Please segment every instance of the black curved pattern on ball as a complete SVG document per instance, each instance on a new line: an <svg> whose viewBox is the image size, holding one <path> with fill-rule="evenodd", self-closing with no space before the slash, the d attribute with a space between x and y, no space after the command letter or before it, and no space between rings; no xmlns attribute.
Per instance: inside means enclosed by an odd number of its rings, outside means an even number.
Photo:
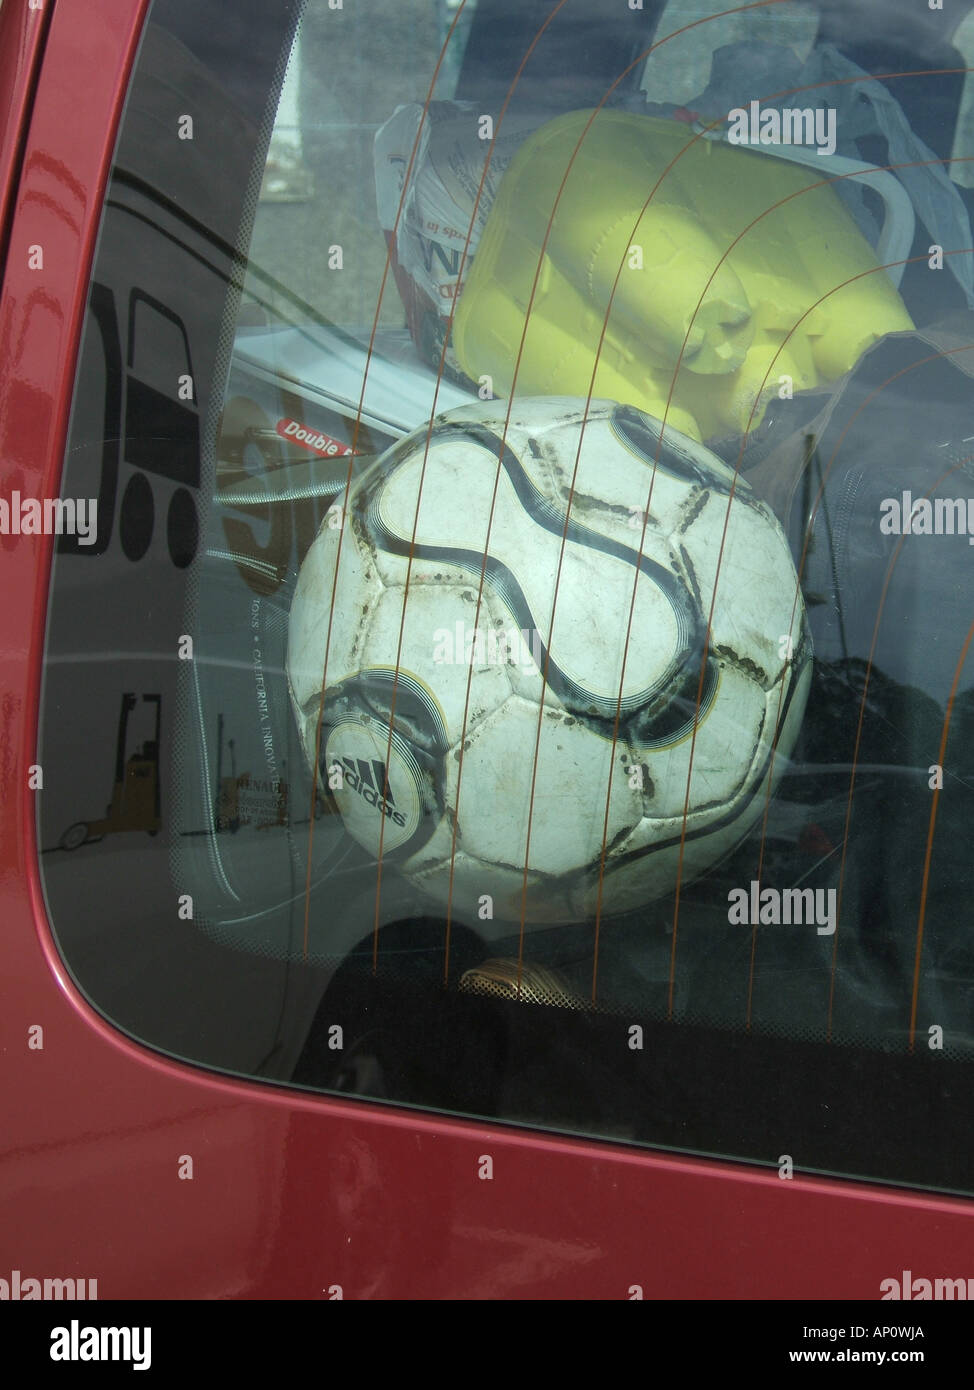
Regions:
<svg viewBox="0 0 974 1390"><path fill-rule="evenodd" d="M609 416L609 425L614 435L653 469L691 484L695 483L729 497L735 477L734 472L702 446L694 446L689 439L682 439L672 431L664 432L661 424L633 406L616 405ZM738 478L734 495L743 503L754 503L750 486L744 479Z"/></svg>
<svg viewBox="0 0 974 1390"><path fill-rule="evenodd" d="M606 876L634 862L687 842L712 836L741 817L743 809L741 805L728 805L721 814L695 829L687 825L678 833L654 841L637 849L616 853L605 865L604 872ZM784 726L803 676L812 659L811 648L804 620L795 649L790 675L783 702L777 715L775 737L769 741L759 768L748 776L744 785L749 785L756 789L762 785L771 771L772 761L781 756L778 746L778 734ZM579 878L596 881L600 872L602 853L600 848L599 855L579 870Z"/></svg>
<svg viewBox="0 0 974 1390"><path fill-rule="evenodd" d="M696 683L705 648L706 624L676 576L649 557L586 526L571 517L537 489L506 442L488 427L471 422L435 425L430 434L429 448L442 438L465 434L501 463L526 514L541 528L556 536L623 561L650 578L669 603L677 626L677 652L654 684L622 700L588 690L568 676L548 652L521 586L506 564L489 555L461 547L424 545L390 531L379 514L379 485L359 501L361 519L375 548L398 555L441 561L479 577L483 568L486 582L505 604L521 629L538 633L537 650L532 652L542 674L565 708L599 735L610 739L618 709L621 727L638 718L640 746L647 747L675 740L693 723L673 693L682 687L684 674L691 674ZM708 657L701 712L712 702L719 674L717 664Z"/></svg>
<svg viewBox="0 0 974 1390"><path fill-rule="evenodd" d="M359 727L368 717L392 732L391 745L412 777L421 808L421 821L415 833L397 849L384 848L384 857L394 861L409 857L423 847L434 832L445 809L442 767L450 742L440 709L430 691L408 672L390 667L365 668L329 689L322 713L319 769L322 789L329 797L329 735L339 732L342 726ZM370 778L378 796L387 796L390 787L382 781L388 775L387 770Z"/></svg>

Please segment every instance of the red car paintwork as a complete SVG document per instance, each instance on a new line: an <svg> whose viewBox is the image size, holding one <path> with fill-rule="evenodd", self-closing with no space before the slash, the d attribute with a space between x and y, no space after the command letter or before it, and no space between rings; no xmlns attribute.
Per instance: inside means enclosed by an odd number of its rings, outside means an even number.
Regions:
<svg viewBox="0 0 974 1390"><path fill-rule="evenodd" d="M42 52L48 13L44 8L32 8L27 4L0 5L0 246L5 245L21 152L21 145L26 132L30 103Z"/></svg>
<svg viewBox="0 0 974 1390"><path fill-rule="evenodd" d="M3 1122L0 1131L0 1274L96 1278L99 1298L328 1298L338 1285L346 1298L628 1298L637 1284L646 1298L879 1298L881 1280L906 1268L964 1272L974 1240L974 1204L838 1181L791 1179L743 1165L687 1159L304 1094L221 1077L162 1058L122 1037L85 1002L60 962L47 921L39 876L29 771L34 757L51 539L4 537L0 552L0 936ZM0 107L11 120L0 147L0 208L15 198L0 312L0 491L56 496L93 248L126 84L147 8L146 0L46 0L45 13L30 10L28 0L4 0L0 21ZM28 1029L43 1027L43 1050L28 1048ZM195 1160L192 1181L177 1176L184 1154ZM28 268L31 246L43 247L43 269ZM484 1154L493 1158L492 1180L477 1175ZM49 24L39 69L41 28Z"/></svg>

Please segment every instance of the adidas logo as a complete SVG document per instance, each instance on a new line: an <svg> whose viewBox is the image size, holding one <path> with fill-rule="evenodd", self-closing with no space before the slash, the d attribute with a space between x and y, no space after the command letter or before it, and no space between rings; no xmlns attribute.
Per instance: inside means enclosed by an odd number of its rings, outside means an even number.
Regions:
<svg viewBox="0 0 974 1390"><path fill-rule="evenodd" d="M389 784L386 764L377 760L354 759L343 756L341 760L344 785L361 796L366 803L374 807L400 827L405 825L405 818L395 807L395 801Z"/></svg>

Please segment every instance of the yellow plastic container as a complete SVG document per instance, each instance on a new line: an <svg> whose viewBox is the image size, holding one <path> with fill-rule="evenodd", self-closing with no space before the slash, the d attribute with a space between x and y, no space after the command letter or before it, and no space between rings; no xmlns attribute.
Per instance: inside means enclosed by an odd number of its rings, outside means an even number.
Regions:
<svg viewBox="0 0 974 1390"><path fill-rule="evenodd" d="M626 113L600 111L585 133L590 111L559 116L528 139L504 176L455 315L453 341L459 362L473 381L489 374L496 394L510 395L516 372L517 395L589 395L635 405L699 440L756 426L769 398L834 382L881 336L914 328L900 296L853 221L829 186L829 159L817 170L699 137L682 123Z"/></svg>

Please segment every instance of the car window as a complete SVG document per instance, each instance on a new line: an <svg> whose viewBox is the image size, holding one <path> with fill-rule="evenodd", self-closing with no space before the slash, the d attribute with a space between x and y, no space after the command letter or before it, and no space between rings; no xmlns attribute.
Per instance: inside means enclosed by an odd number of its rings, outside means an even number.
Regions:
<svg viewBox="0 0 974 1390"><path fill-rule="evenodd" d="M767 1165L966 1192L974 953L966 923L973 796L970 553L974 532L971 30L967 8L785 3L761 7L606 0L287 0L260 6L154 0L133 77L109 182L78 368L61 498L90 501L92 528L61 527L52 578L40 724L38 822L45 901L65 964L95 1008L141 1043L208 1069L308 1090Z"/></svg>

